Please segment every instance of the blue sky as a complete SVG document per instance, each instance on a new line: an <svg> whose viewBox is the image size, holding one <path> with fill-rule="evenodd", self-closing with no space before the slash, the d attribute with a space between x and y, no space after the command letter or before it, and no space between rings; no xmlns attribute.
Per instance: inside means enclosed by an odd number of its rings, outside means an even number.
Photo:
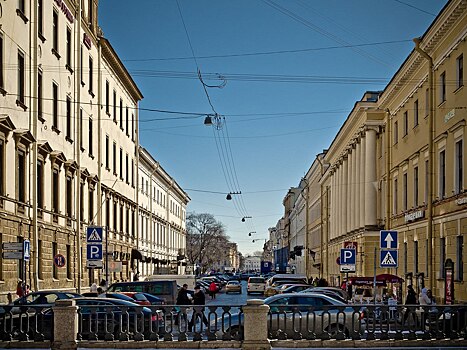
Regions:
<svg viewBox="0 0 467 350"><path fill-rule="evenodd" d="M318 153L329 146L356 101L360 99L365 91L382 90L413 48L412 38L422 36L446 2L430 0L328 0L324 1L290 0L143 0L132 2L121 0L101 0L99 11L100 26L144 94L140 115L140 141L190 196L188 211L211 213L224 224L231 241L237 242L242 253L247 254L261 249L270 227L274 226L283 213L282 201L288 188L297 186ZM218 113L225 122L219 130L203 125L204 115ZM227 192L242 192L231 201L224 199ZM206 88L196 76L199 68ZM183 113L162 113L153 110L179 112ZM243 216L252 216L242 223Z"/></svg>

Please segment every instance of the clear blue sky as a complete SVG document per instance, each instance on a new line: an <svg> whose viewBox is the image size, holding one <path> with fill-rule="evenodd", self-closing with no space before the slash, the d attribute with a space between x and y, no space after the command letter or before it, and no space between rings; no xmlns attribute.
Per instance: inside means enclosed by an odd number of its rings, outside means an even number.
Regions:
<svg viewBox="0 0 467 350"><path fill-rule="evenodd" d="M140 112L140 141L190 196L188 211L211 213L226 226L227 233L244 255L261 249L270 227L275 226L283 211L282 201L288 188L297 186L318 153L329 146L356 101L368 90L382 90L413 48L412 38L422 35L445 4L445 0L340 0L234 0L140 0L133 2L121 0L100 0L99 24L145 96L140 108L181 112L188 114L166 113L144 110ZM206 85L218 86L225 81L224 88L210 87L206 89L215 112L225 117L226 122L218 132L204 125L204 114L214 113L196 72L199 67ZM234 195L234 201L225 201L225 193L241 191L242 195ZM209 79L216 73L222 75L223 79ZM253 217L241 222L243 216ZM249 237L248 232L257 232Z"/></svg>

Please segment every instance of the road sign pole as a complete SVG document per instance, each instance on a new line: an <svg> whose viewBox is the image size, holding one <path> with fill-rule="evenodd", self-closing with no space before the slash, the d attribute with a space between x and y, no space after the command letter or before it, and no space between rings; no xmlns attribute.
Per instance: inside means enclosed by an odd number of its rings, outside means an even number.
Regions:
<svg viewBox="0 0 467 350"><path fill-rule="evenodd" d="M376 272L377 252L377 248L375 245L374 252L374 271L373 288L373 294L374 292L373 301L375 305L376 303Z"/></svg>
<svg viewBox="0 0 467 350"><path fill-rule="evenodd" d="M109 277L108 260L108 226L106 226L105 229L106 233L105 234L105 244L106 248L105 261L105 267L106 283L108 287L110 284Z"/></svg>

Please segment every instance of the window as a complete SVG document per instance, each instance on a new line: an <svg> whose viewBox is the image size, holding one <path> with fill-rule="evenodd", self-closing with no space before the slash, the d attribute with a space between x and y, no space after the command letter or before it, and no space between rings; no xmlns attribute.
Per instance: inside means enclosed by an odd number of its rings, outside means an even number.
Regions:
<svg viewBox="0 0 467 350"><path fill-rule="evenodd" d="M73 69L71 69L72 49L72 34L71 29L67 27L66 40L66 68L71 71Z"/></svg>
<svg viewBox="0 0 467 350"><path fill-rule="evenodd" d="M109 229L110 227L110 196L106 196L106 204L105 221L105 222Z"/></svg>
<svg viewBox="0 0 467 350"><path fill-rule="evenodd" d="M123 131L123 101L124 100L120 99L120 127Z"/></svg>
<svg viewBox="0 0 467 350"><path fill-rule="evenodd" d="M39 38L41 38L43 42L44 41L43 36L43 0L38 0L38 32Z"/></svg>
<svg viewBox="0 0 467 350"><path fill-rule="evenodd" d="M135 126L134 114L132 114L131 117L131 126L132 130L131 131L131 136L133 142L135 140L134 135L135 137L135 131L134 124Z"/></svg>
<svg viewBox="0 0 467 350"><path fill-rule="evenodd" d="M106 169L109 169L109 153L110 151L109 146L110 148L110 142L109 137L110 136L106 135L105 148L105 165Z"/></svg>
<svg viewBox="0 0 467 350"><path fill-rule="evenodd" d="M418 241L414 241L414 267L413 267L415 274L418 273Z"/></svg>
<svg viewBox="0 0 467 350"><path fill-rule="evenodd" d="M18 150L17 159L18 159L17 170L18 193L18 195L17 200L21 203L25 203L26 201L26 155L25 151L21 150Z"/></svg>
<svg viewBox="0 0 467 350"><path fill-rule="evenodd" d="M405 212L408 208L408 182L407 173L404 173L403 176L403 209Z"/></svg>
<svg viewBox="0 0 467 350"><path fill-rule="evenodd" d="M25 63L24 54L20 51L18 51L18 68L17 66L18 72L18 83L17 88L18 96L17 98L19 102L23 105L25 104Z"/></svg>
<svg viewBox="0 0 467 350"><path fill-rule="evenodd" d="M124 148L120 147L119 159L120 161L119 165L119 169L120 179L123 179L123 149Z"/></svg>
<svg viewBox="0 0 467 350"><path fill-rule="evenodd" d="M44 161L40 159L38 159L37 164L37 206L40 210L44 208Z"/></svg>
<svg viewBox="0 0 467 350"><path fill-rule="evenodd" d="M114 175L117 175L117 147L115 141L113 144L113 171Z"/></svg>
<svg viewBox="0 0 467 350"><path fill-rule="evenodd" d="M107 79L106 81L106 88L105 93L106 113L109 114L110 114L109 106L110 102L109 100L110 96L109 97L110 91L109 81Z"/></svg>
<svg viewBox="0 0 467 350"><path fill-rule="evenodd" d="M113 120L116 124L117 122L117 95L115 90L113 90Z"/></svg>
<svg viewBox="0 0 467 350"><path fill-rule="evenodd" d="M456 60L456 87L457 89L463 86L463 55L460 55Z"/></svg>
<svg viewBox="0 0 467 350"><path fill-rule="evenodd" d="M18 0L18 9L21 13L25 14L26 7L25 2L25 0Z"/></svg>
<svg viewBox="0 0 467 350"><path fill-rule="evenodd" d="M463 266L464 268L463 259L463 235L460 235L456 237L456 266L455 268L457 272L456 280L461 281L463 281Z"/></svg>
<svg viewBox="0 0 467 350"><path fill-rule="evenodd" d="M93 26L93 0L89 0L88 3L88 19L91 30L92 30Z"/></svg>
<svg viewBox="0 0 467 350"><path fill-rule="evenodd" d="M71 220L68 220L68 219L72 217L73 211L72 213L73 193L73 182L71 176L66 176L66 211L65 216L66 214L67 220L67 224L71 225Z"/></svg>
<svg viewBox="0 0 467 350"><path fill-rule="evenodd" d="M444 264L446 259L446 239L445 237L441 237L440 240L440 263L439 268L440 274L439 278L444 278L445 276Z"/></svg>
<svg viewBox="0 0 467 350"><path fill-rule="evenodd" d="M53 122L52 129L58 130L58 85L54 83L53 84L52 92L53 98Z"/></svg>
<svg viewBox="0 0 467 350"><path fill-rule="evenodd" d="M125 224L125 228L126 228L125 232L128 236L129 232L130 234L129 230L130 226L129 228L129 222L130 218L129 211L130 211L128 207L126 207Z"/></svg>
<svg viewBox="0 0 467 350"><path fill-rule="evenodd" d="M80 111L79 122L79 133L80 147L81 151L84 151L83 142L83 110L81 107Z"/></svg>
<svg viewBox="0 0 467 350"><path fill-rule="evenodd" d="M81 85L84 86L85 84L83 78L83 48L81 44L80 51L80 73Z"/></svg>
<svg viewBox="0 0 467 350"><path fill-rule="evenodd" d="M66 263L67 279L72 279L72 270L71 266L72 258L71 249L71 245L66 245Z"/></svg>
<svg viewBox="0 0 467 350"><path fill-rule="evenodd" d="M58 58L58 39L59 31L58 24L59 26L58 19L58 15L57 11L53 10L53 19L52 23L53 29L52 35L53 33L52 46L52 51Z"/></svg>
<svg viewBox="0 0 467 350"><path fill-rule="evenodd" d="M394 186L393 191L393 214L396 215L398 211L397 201L398 191L397 184L398 186L397 179L394 179L393 182Z"/></svg>
<svg viewBox="0 0 467 350"><path fill-rule="evenodd" d="M38 111L37 112L38 119L42 121L44 120L43 115L43 80L42 71L39 70L38 73L38 82L37 80L38 85L37 98L38 96L37 107Z"/></svg>
<svg viewBox="0 0 467 350"><path fill-rule="evenodd" d="M425 91L425 117L427 117L429 115L430 111L430 91L428 87Z"/></svg>
<svg viewBox="0 0 467 350"><path fill-rule="evenodd" d="M58 253L58 249L57 244L56 242L52 242L52 258L56 256ZM53 265L53 279L58 279L58 268L55 264L51 264Z"/></svg>
<svg viewBox="0 0 467 350"><path fill-rule="evenodd" d="M4 45L3 41L3 37L0 32L0 89L3 90L4 88L4 77L3 72L4 66L3 53Z"/></svg>
<svg viewBox="0 0 467 350"><path fill-rule="evenodd" d="M439 102L440 104L446 101L446 73L444 72L440 75L439 86Z"/></svg>
<svg viewBox="0 0 467 350"><path fill-rule="evenodd" d="M94 215L94 190L91 186L89 189L89 196L88 217L88 223L91 224L93 223Z"/></svg>
<svg viewBox="0 0 467 350"><path fill-rule="evenodd" d="M463 190L463 140L460 140L455 143L455 194L460 194Z"/></svg>
<svg viewBox="0 0 467 350"><path fill-rule="evenodd" d="M414 103L414 127L418 126L419 122L419 103L417 99Z"/></svg>
<svg viewBox="0 0 467 350"><path fill-rule="evenodd" d="M89 146L88 144L89 150L89 155L92 156L93 154L93 120L90 116L88 123L89 127L88 130L88 138Z"/></svg>
<svg viewBox="0 0 467 350"><path fill-rule="evenodd" d="M135 186L134 181L134 161L132 158L131 163L131 186L133 187Z"/></svg>
<svg viewBox="0 0 467 350"><path fill-rule="evenodd" d="M90 94L94 97L93 90L93 60L91 56L89 56L89 90L88 90Z"/></svg>
<svg viewBox="0 0 467 350"><path fill-rule="evenodd" d="M72 138L72 129L71 110L71 99L68 95L67 97L66 100L66 138L67 140L71 140Z"/></svg>
<svg viewBox="0 0 467 350"><path fill-rule="evenodd" d="M129 136L129 110L127 105L126 110L126 114L125 125L126 135Z"/></svg>
<svg viewBox="0 0 467 350"><path fill-rule="evenodd" d="M123 233L124 223L124 207L122 202L120 205L120 211L119 215L120 221L120 230L119 228L120 233Z"/></svg>
<svg viewBox="0 0 467 350"><path fill-rule="evenodd" d="M52 209L53 213L58 214L59 212L59 204L60 206L59 199L60 194L59 181L59 171L58 169L54 167L52 175Z"/></svg>
<svg viewBox="0 0 467 350"><path fill-rule="evenodd" d="M406 242L404 242L404 273L406 274L408 271L408 243Z"/></svg>
<svg viewBox="0 0 467 350"><path fill-rule="evenodd" d="M414 195L413 199L414 203L414 207L418 207L419 203L418 202L419 190L418 167L414 167L414 173L413 184L414 190L413 195Z"/></svg>
<svg viewBox="0 0 467 350"><path fill-rule="evenodd" d="M84 194L85 186L84 181L81 181L80 184L80 216L81 220L84 220Z"/></svg>
<svg viewBox="0 0 467 350"><path fill-rule="evenodd" d="M429 174L428 160L426 160L425 163L425 191L424 202L427 203L428 203L428 186L430 177Z"/></svg>
<svg viewBox="0 0 467 350"><path fill-rule="evenodd" d="M118 213L117 206L117 201L114 200L113 205L113 228L116 233L118 227L117 216L117 211Z"/></svg>
<svg viewBox="0 0 467 350"><path fill-rule="evenodd" d="M445 154L445 150L444 150L439 153L439 187L438 196L440 199L445 197L446 193L446 166L445 159L446 161Z"/></svg>
<svg viewBox="0 0 467 350"><path fill-rule="evenodd" d="M394 123L394 129L393 133L394 139L394 144L397 144L398 142L398 123L396 120Z"/></svg>
<svg viewBox="0 0 467 350"><path fill-rule="evenodd" d="M126 178L126 183L129 184L129 156L127 152L125 161L126 171L126 175L125 180Z"/></svg>
<svg viewBox="0 0 467 350"><path fill-rule="evenodd" d="M409 112L405 111L403 117L403 136L407 136L408 132L408 113Z"/></svg>

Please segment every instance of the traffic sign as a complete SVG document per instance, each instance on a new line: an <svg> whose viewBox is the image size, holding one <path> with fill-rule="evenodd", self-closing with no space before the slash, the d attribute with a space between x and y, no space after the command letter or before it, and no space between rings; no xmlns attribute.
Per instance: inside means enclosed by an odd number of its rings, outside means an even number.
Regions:
<svg viewBox="0 0 467 350"><path fill-rule="evenodd" d="M23 260L28 261L30 260L30 241L28 240L24 240L23 243Z"/></svg>
<svg viewBox="0 0 467 350"><path fill-rule="evenodd" d="M381 249L380 254L380 267L383 268L397 267L398 265L398 251L396 250L385 249Z"/></svg>
<svg viewBox="0 0 467 350"><path fill-rule="evenodd" d="M87 247L87 260L102 260L103 254L102 244L88 244Z"/></svg>
<svg viewBox="0 0 467 350"><path fill-rule="evenodd" d="M103 264L102 260L87 260L86 267L89 268L101 269L103 268Z"/></svg>
<svg viewBox="0 0 467 350"><path fill-rule="evenodd" d="M66 261L65 257L61 254L54 255L53 262L55 266L60 268L65 266L66 262Z"/></svg>
<svg viewBox="0 0 467 350"><path fill-rule="evenodd" d="M340 264L343 265L355 265L356 263L356 251L357 250L353 249L342 248L340 252Z"/></svg>
<svg viewBox="0 0 467 350"><path fill-rule="evenodd" d="M113 273L113 272L117 273L122 272L123 268L122 263L121 261L112 261L108 263L108 268L109 272Z"/></svg>
<svg viewBox="0 0 467 350"><path fill-rule="evenodd" d="M23 259L23 252L21 251L6 251L2 253L4 259L19 259L19 260Z"/></svg>
<svg viewBox="0 0 467 350"><path fill-rule="evenodd" d="M343 273L352 273L356 272L356 265L340 265L340 272Z"/></svg>
<svg viewBox="0 0 467 350"><path fill-rule="evenodd" d="M22 251L23 249L23 243L21 242L6 242L2 244L4 250L9 250Z"/></svg>
<svg viewBox="0 0 467 350"><path fill-rule="evenodd" d="M86 236L87 243L98 243L102 244L103 240L103 227L97 226L89 226L91 227L87 227Z"/></svg>
<svg viewBox="0 0 467 350"><path fill-rule="evenodd" d="M383 249L397 249L398 243L398 232L396 231L381 230L380 233L380 248Z"/></svg>

